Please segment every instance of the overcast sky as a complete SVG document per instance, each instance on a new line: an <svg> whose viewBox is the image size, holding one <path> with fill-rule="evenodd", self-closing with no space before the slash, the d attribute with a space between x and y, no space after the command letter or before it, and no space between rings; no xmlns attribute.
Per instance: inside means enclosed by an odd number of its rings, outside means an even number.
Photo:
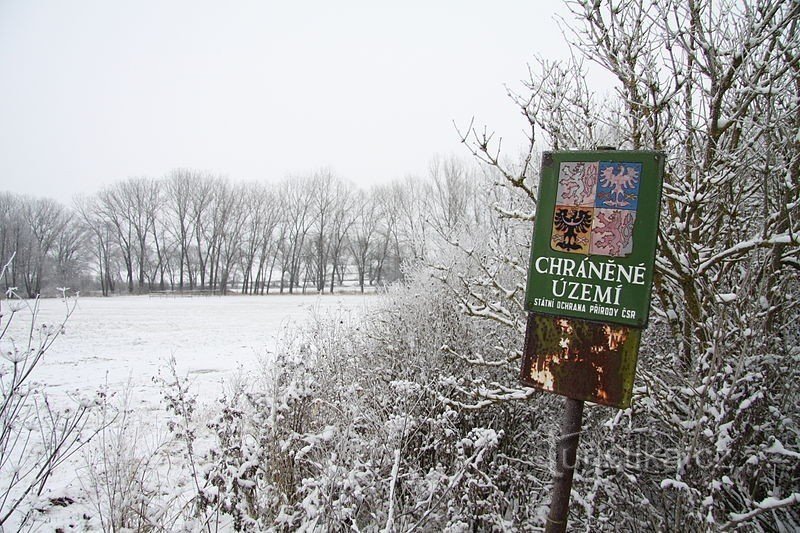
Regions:
<svg viewBox="0 0 800 533"><path fill-rule="evenodd" d="M565 11L560 2L439 0L393 2L363 1L116 1L0 0L0 189L69 201L74 193L93 193L104 185L129 176L162 176L174 167L186 167L222 173L234 179L274 180L324 167L363 186L423 172L433 154L464 154L452 122L466 125L472 117L504 136L504 145L515 151L522 146L524 121L505 93L504 84L517 89L533 56L563 57L566 52L553 14Z"/></svg>

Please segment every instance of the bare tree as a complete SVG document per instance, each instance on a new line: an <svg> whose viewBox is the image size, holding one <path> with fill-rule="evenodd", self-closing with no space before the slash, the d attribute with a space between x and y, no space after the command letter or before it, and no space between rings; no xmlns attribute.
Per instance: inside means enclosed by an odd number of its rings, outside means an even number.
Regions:
<svg viewBox="0 0 800 533"><path fill-rule="evenodd" d="M217 224L220 229L220 250L217 261L215 284L225 294L230 280L234 274L233 270L240 260L242 253L241 243L246 219L248 214L245 208L246 187L241 185L231 186L226 183L218 190L218 215Z"/></svg>
<svg viewBox="0 0 800 533"><path fill-rule="evenodd" d="M25 256L24 269L22 273L27 293L30 298L40 295L42 279L48 255L55 246L59 237L66 229L70 221L70 216L61 205L52 200L42 199L28 199L23 204L23 218L29 229L31 238L27 244L28 252Z"/></svg>
<svg viewBox="0 0 800 533"><path fill-rule="evenodd" d="M429 164L429 176L427 202L428 223L441 235L447 237L452 236L468 217L474 195L474 179L467 164L454 156L448 158L434 157Z"/></svg>
<svg viewBox="0 0 800 533"><path fill-rule="evenodd" d="M278 255L278 243L279 239L278 228L283 215L282 206L272 187L255 183L249 185L245 193L244 208L247 214L246 222L245 243L241 256L243 276L242 294L264 294L265 289L268 292L274 266Z"/></svg>
<svg viewBox="0 0 800 533"><path fill-rule="evenodd" d="M330 249L329 235L331 222L336 208L338 179L328 169L316 172L311 179L309 185L312 195L312 203L313 215L315 223L312 231L313 251L313 259L315 274L315 284L318 292L324 292Z"/></svg>
<svg viewBox="0 0 800 533"><path fill-rule="evenodd" d="M260 250L266 255L267 243L271 241L271 228L268 234L264 227L270 212L270 191L265 187L255 183L247 185L243 194L244 210L246 214L242 253L241 252L242 285L241 294L257 294L260 276L263 272L264 257L259 255Z"/></svg>
<svg viewBox="0 0 800 533"><path fill-rule="evenodd" d="M65 221L62 231L57 235L53 251L54 266L57 272L59 287L77 289L80 283L79 277L84 269L86 250L88 243L88 231L77 215L65 209Z"/></svg>
<svg viewBox="0 0 800 533"><path fill-rule="evenodd" d="M329 292L333 294L337 275L341 278L345 272L341 273L347 238L356 220L354 190L348 182L338 181L335 188L334 197L334 206L328 236L328 242L329 260L331 267Z"/></svg>
<svg viewBox="0 0 800 533"><path fill-rule="evenodd" d="M114 278L112 265L114 261L114 237L115 231L111 223L102 214L97 197L79 197L74 200L75 208L89 236L89 246L97 268L97 272L103 296L107 296L114 291Z"/></svg>
<svg viewBox="0 0 800 533"><path fill-rule="evenodd" d="M170 213L170 231L177 243L179 258L179 289L183 290L187 280L192 289L194 284L192 273L191 257L189 252L193 230L192 222L191 199L192 182L199 178L198 174L188 169L174 169L166 179L166 206Z"/></svg>
<svg viewBox="0 0 800 533"><path fill-rule="evenodd" d="M132 218L128 212L131 208L117 185L101 190L97 196L97 209L98 215L111 224L115 230L115 243L121 254L126 273L127 288L129 293L134 292L135 237L133 227L130 222Z"/></svg>
<svg viewBox="0 0 800 533"><path fill-rule="evenodd" d="M379 287L384 283L384 268L388 259L389 259L392 251L399 251L397 237L398 213L391 194L389 187L377 187L375 190L375 196L378 206L380 222L378 228L378 240L374 253L375 260L374 281ZM396 265L399 277L399 257Z"/></svg>
<svg viewBox="0 0 800 533"><path fill-rule="evenodd" d="M20 240L20 233L22 230L22 223L19 199L14 195L10 193L0 193L0 257L5 258L4 261L14 256L17 249L17 244ZM13 266L13 261L3 268L3 282L6 289L17 285L16 275Z"/></svg>
<svg viewBox="0 0 800 533"><path fill-rule="evenodd" d="M283 259L284 265L283 270L289 274L289 292L292 293L295 287L299 284L301 268L303 261L303 252L307 236L316 221L315 215L312 209L314 192L312 180L306 179L285 180L281 193L286 203L286 221L287 227ZM283 292L283 276L281 282L281 292Z"/></svg>
<svg viewBox="0 0 800 533"><path fill-rule="evenodd" d="M135 244L133 248L137 271L137 280L138 290L142 291L145 286L147 266L150 261L150 251L148 243L149 237L154 234L155 216L160 204L159 188L151 178L131 178L118 184L118 191L125 208L123 212L129 226L133 231Z"/></svg>
<svg viewBox="0 0 800 533"><path fill-rule="evenodd" d="M272 277L273 271L279 251L279 243L282 238L280 222L283 216L283 206L271 188L264 192L263 199L258 208L264 213L263 218L258 230L262 236L258 270L256 278L256 287L260 286L260 294L264 294L265 284L268 292ZM271 255L273 260L268 261Z"/></svg>
<svg viewBox="0 0 800 533"><path fill-rule="evenodd" d="M359 288L363 294L365 287L365 282L374 251L377 231L379 222L379 210L373 189L369 194L359 190L355 200L355 207L356 218L352 226L348 241L350 250L358 273Z"/></svg>
<svg viewBox="0 0 800 533"><path fill-rule="evenodd" d="M415 177L406 177L404 180L391 182L391 202L398 215L398 222L397 226L398 240L403 242L408 248L410 259L417 260L427 257L429 249L429 234L432 230L426 221L425 205L427 193L423 180Z"/></svg>
<svg viewBox="0 0 800 533"><path fill-rule="evenodd" d="M206 280L211 287L211 277L209 273L209 268L213 263L216 249L218 245L219 233L215 223L218 218L214 216L215 206L215 193L221 179L204 175L194 181L194 185L191 189L191 199L190 210L194 236L195 252L197 256L197 274L199 278L199 288L206 288Z"/></svg>

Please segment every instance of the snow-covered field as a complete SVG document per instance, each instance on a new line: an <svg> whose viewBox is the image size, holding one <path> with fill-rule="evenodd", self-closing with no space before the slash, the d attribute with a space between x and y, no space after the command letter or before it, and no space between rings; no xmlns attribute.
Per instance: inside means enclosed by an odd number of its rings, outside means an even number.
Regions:
<svg viewBox="0 0 800 533"><path fill-rule="evenodd" d="M368 295L289 295L205 297L160 297L134 296L110 298L79 298L62 334L48 351L41 366L36 370L35 380L46 384L50 394L56 397L78 391L87 393L107 384L110 390L119 390L129 385L134 402L150 408L158 404L158 389L152 379L166 371L169 358L174 357L180 375L188 375L194 391L201 395L200 401L213 401L221 390L220 383L241 365L246 370L274 352L281 337L290 336L296 328L317 315L362 313L373 297ZM39 302L39 323L55 324L64 320L66 303L58 299L44 299ZM28 324L23 310L13 321L11 335L20 338Z"/></svg>
<svg viewBox="0 0 800 533"><path fill-rule="evenodd" d="M52 405L63 407L71 403L70 397L90 397L103 386L119 400L127 392L134 418L148 431L162 429L166 412L161 401L161 386L153 378L160 376L169 379L169 359L174 358L179 376L189 378L191 392L197 394L199 404L209 408L222 392L223 382L232 378L239 371L258 371L262 362L269 362L276 349L315 317L335 316L344 320L364 314L377 297L369 295L316 295L229 296L184 298L136 296L104 298L79 298L62 334L56 340L32 375L34 381L43 384ZM52 531L54 527L76 527L95 530L99 528L96 516L88 507L79 473L86 465L85 454L77 454L57 471L43 497L68 497L76 502L66 508L52 507L36 517L37 526ZM64 320L67 305L60 299L44 299L39 302L37 322L56 325ZM30 310L23 304L2 342L14 337L17 342L27 339L26 328L30 326ZM2 301L3 323L8 317L9 301Z"/></svg>

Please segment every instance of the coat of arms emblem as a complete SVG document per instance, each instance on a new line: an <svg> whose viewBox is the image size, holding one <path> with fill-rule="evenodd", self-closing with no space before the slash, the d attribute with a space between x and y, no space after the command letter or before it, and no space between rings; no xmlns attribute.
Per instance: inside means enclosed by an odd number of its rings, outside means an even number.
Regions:
<svg viewBox="0 0 800 533"><path fill-rule="evenodd" d="M642 169L641 163L595 161L591 162L563 162L560 166L551 240L552 249L561 252L619 257L624 257L631 253L633 245L633 231L638 203L638 195Z"/></svg>

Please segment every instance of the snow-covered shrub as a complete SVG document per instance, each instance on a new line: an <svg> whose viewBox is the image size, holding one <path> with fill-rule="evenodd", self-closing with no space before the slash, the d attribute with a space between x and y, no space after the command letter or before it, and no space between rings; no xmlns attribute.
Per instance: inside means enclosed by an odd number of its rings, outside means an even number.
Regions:
<svg viewBox="0 0 800 533"><path fill-rule="evenodd" d="M408 270L404 286L391 288L387 303L362 324L322 323L279 354L276 366L256 383L236 389L222 401L223 412L213 425L218 441L209 453L199 494L234 517L236 529L363 530L452 530L533 529L543 525L561 400L517 385L525 315L522 302L536 198L537 141L553 149L592 149L601 144L667 152L667 163L651 321L643 339L632 407L624 411L592 406L585 411L570 527L588 531L748 529L790 531L800 528L798 473L798 337L800 242L800 116L797 112L800 10L793 2L609 2L573 1L573 57L595 61L618 80L618 97L601 101L592 94L582 64L542 62L516 100L530 125L530 150L517 165L505 165L491 134L466 131L463 140L487 166L487 182L469 188L474 197L466 210L460 186L441 181L440 208L428 210L438 239L419 248L423 263Z"/></svg>
<svg viewBox="0 0 800 533"><path fill-rule="evenodd" d="M497 204L496 231L474 243L450 238L464 265L453 269L431 265L465 312L476 319L491 321L521 339L520 289L528 252L515 247L506 234L527 223L528 236L533 228L536 141L556 150L589 149L608 144L624 149L666 151L667 160L651 323L644 336L632 408L621 413L595 406L586 411L573 498L572 527L599 530L680 529L689 530L749 528L757 530L796 530L800 521L798 474L798 319L800 248L800 117L797 113L800 10L784 2L610 2L568 1L573 16L565 21L574 63L540 61L521 94L513 96L530 125L530 152L519 165L506 165L492 136L475 129L464 133L464 142L495 174L497 187L515 191L523 205ZM475 394L474 407L527 395L527 391L497 381L460 392L463 399ZM618 81L617 98L597 99L579 59L595 62ZM459 354L475 368L486 367L486 359Z"/></svg>
<svg viewBox="0 0 800 533"><path fill-rule="evenodd" d="M448 396L471 380L461 359L454 357L449 347L480 343L480 332L471 328L469 319L456 310L447 291L423 269L408 274L415 282L391 289L387 299L362 320L319 319L315 326L279 353L258 379L242 381L222 398L219 413L210 425L217 439L206 458L204 497L232 517L235 529L255 531L273 528L297 530L338 530L356 527L365 531L422 529L426 530L501 529L539 521L537 503L541 504L548 464L536 460L536 447L528 447L532 424L536 427L538 416L534 411L511 403L479 410L460 409Z"/></svg>
<svg viewBox="0 0 800 533"><path fill-rule="evenodd" d="M46 353L61 333L74 307L74 300L65 299L64 321L54 324L41 323L38 318L38 300L23 300L10 288L0 303L0 399L0 531L4 526L20 529L27 525L36 512L44 512L53 505L46 490L54 470L76 453L96 432L87 425L90 412L97 403L97 398L85 397L68 398L65 405L53 403L47 393L47 385L36 381L36 370ZM18 328L14 321L25 320L25 326ZM1 278L5 270L4 266L0 271Z"/></svg>
<svg viewBox="0 0 800 533"><path fill-rule="evenodd" d="M384 301L363 321L322 320L279 353L257 382L243 382L222 400L220 414L211 425L217 439L202 470L209 485L201 493L231 516L237 529L346 529L527 530L543 525L562 399L516 386L522 338L521 310L502 303L504 298L520 298L521 273L514 261L495 255L499 242L488 235L479 239L460 238L451 255L435 265L408 269L405 285L392 287ZM667 322L656 315L645 335L633 407L624 411L590 405L586 410L573 495L572 525L593 530L660 530L681 522L688 530L740 522L768 529L773 513L791 510L795 460L796 367L795 332L786 332L781 342L740 329L721 311L720 349L741 351L742 357L733 361L709 355L696 384L690 384L674 357L675 344ZM738 505L753 505L749 514L731 512ZM791 524L791 514L783 514L780 523Z"/></svg>
<svg viewBox="0 0 800 533"><path fill-rule="evenodd" d="M220 524L220 508L214 496L215 490L205 474L202 460L206 452L206 437L201 418L197 416L198 403L196 394L190 392L190 382L187 377L180 375L174 358L170 358L168 365L169 374L166 378L160 376L153 379L161 385L162 397L168 417L166 423L171 439L167 444L168 448L162 457L174 453L180 454L181 459L169 473L169 482L161 496L159 505L162 511L156 517L159 528L167 531L176 529L176 525L180 525L185 531L218 531ZM170 514L168 510L179 504L179 512Z"/></svg>
<svg viewBox="0 0 800 533"><path fill-rule="evenodd" d="M779 314L758 295L777 289L744 279L735 298L721 299L708 312L705 327L711 336L690 373L679 363L678 344L659 300L644 338L632 408L623 411L597 406L586 408L573 493L572 527L594 530L664 530L681 523L684 530L735 528L740 522L760 530L793 530L797 522L797 454L798 370L797 330L798 309L785 305ZM533 476L539 485L539 499L529 498L511 524L520 528L537 524L546 504L541 489L552 477L545 467L554 459L553 444L561 414L560 399L516 386L524 325L521 304L526 249L512 238L523 224L524 219L498 221L505 231L453 238L453 251L409 278L419 302L415 309L439 305L461 310L465 333L443 347L460 366L456 371L435 364L443 359L432 357L428 371L448 378L451 388L437 390L441 400L456 411L457 418L482 416L470 412L505 413L506 419L492 428L503 429L514 469L523 461L533 462ZM798 299L797 274L785 270L779 289L787 301ZM771 334L767 322L780 316L781 325ZM441 283L441 287L425 287L424 275ZM439 303L431 296L439 290L449 291ZM404 316L401 308L390 319Z"/></svg>
<svg viewBox="0 0 800 533"><path fill-rule="evenodd" d="M444 401L442 391L451 389L457 364L443 348L462 339L467 342L472 333L464 327L463 320L447 302L446 293L428 281L427 285L392 289L383 308L376 310L371 320L361 328L365 336L361 349L321 352L317 366L324 376L335 376L335 383L350 384L337 390L326 387L322 389L326 404L356 404L351 409L356 448L350 451L358 456L358 462L373 464L374 493L379 497L370 503L371 511L362 524L376 527L390 523L399 530L422 526L426 528L444 528L449 524L462 521L465 514L480 522L480 506L496 489L491 483L487 486L479 471L486 468L503 436L486 427L496 438L476 438L475 433L483 430L482 421L466 419ZM474 485L473 475L482 479ZM465 510L471 507L477 508L475 513Z"/></svg>
<svg viewBox="0 0 800 533"><path fill-rule="evenodd" d="M129 404L129 396L126 388L118 402L115 394L106 390L101 393L102 402L97 413L97 424L102 428L96 438L84 451L84 466L80 470L80 482L94 512L92 517L105 532L130 531L171 531L181 515L181 499L173 496L175 476L161 468L170 451L167 436L135 415Z"/></svg>
<svg viewBox="0 0 800 533"><path fill-rule="evenodd" d="M287 527L297 523L291 510L300 500L299 488L305 479L315 473L314 449L330 441L336 430L332 427L323 427L314 415L316 404L313 395L315 380L308 367L311 357L306 346L298 346L296 351L282 352L275 361L265 365L263 373L254 380L240 381L220 400L220 411L208 424L216 437L216 445L211 448L206 458L205 477L207 484L202 493L209 505L217 505L224 512L232 516L236 530L261 531L269 525L281 524Z"/></svg>
<svg viewBox="0 0 800 533"><path fill-rule="evenodd" d="M162 532L219 531L226 523L214 502L214 489L206 478L203 463L209 439L208 431L204 424L206 413L199 414L196 395L190 392L190 381L180 374L174 359L169 359L167 375L152 378L161 388L164 411L161 416L145 419L129 406L129 388L122 391L102 390L100 406L91 424L99 428L99 435L84 452L84 463L79 478L91 510L84 517L90 525L96 525L104 531L119 532L131 531Z"/></svg>

